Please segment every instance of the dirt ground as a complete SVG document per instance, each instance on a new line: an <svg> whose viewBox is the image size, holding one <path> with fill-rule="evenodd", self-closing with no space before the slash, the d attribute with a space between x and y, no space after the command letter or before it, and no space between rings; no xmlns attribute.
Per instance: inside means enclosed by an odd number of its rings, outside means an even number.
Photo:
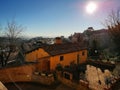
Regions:
<svg viewBox="0 0 120 90"><path fill-rule="evenodd" d="M60 83L55 85L49 86L42 85L38 83L7 83L9 84L4 84L7 88L9 90L76 90L74 89L73 89L65 85Z"/></svg>

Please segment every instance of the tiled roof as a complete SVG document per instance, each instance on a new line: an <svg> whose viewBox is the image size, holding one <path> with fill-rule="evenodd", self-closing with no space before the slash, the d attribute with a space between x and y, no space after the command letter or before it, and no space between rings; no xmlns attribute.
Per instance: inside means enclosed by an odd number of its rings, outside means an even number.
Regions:
<svg viewBox="0 0 120 90"><path fill-rule="evenodd" d="M81 50L86 49L86 47L77 43L68 43L66 44L55 44L44 47L43 48L46 52L53 56L56 55L68 53L77 51Z"/></svg>
<svg viewBox="0 0 120 90"><path fill-rule="evenodd" d="M40 47L39 47L28 52L25 53L29 53L38 49L38 48L42 48L49 54L53 56L62 54L69 53L81 50L86 49L87 49L86 46L76 43L69 43L65 44L56 44L48 45Z"/></svg>
<svg viewBox="0 0 120 90"><path fill-rule="evenodd" d="M40 46L34 47L34 48L30 50L25 52L25 54L30 53L36 50L38 50L38 49L43 47L47 45L42 45Z"/></svg>

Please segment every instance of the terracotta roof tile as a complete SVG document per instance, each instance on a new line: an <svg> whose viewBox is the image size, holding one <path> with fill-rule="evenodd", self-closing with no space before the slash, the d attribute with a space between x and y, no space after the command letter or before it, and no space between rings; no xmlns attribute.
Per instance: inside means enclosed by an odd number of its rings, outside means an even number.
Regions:
<svg viewBox="0 0 120 90"><path fill-rule="evenodd" d="M56 44L48 45L40 47L39 47L28 52L25 53L29 53L38 49L38 48L42 48L49 54L53 56L62 54L69 53L81 50L86 49L87 49L86 46L76 43L69 43L65 44Z"/></svg>
<svg viewBox="0 0 120 90"><path fill-rule="evenodd" d="M71 43L67 44L58 44L50 45L42 48L51 55L53 56L56 55L68 53L77 51L81 50L86 49L86 47L77 43Z"/></svg>

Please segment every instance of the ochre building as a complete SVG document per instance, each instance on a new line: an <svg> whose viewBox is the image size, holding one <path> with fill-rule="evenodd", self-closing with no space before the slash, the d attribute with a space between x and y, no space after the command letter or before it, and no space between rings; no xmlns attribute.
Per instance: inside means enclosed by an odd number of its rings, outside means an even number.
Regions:
<svg viewBox="0 0 120 90"><path fill-rule="evenodd" d="M87 58L87 48L83 45L81 45L77 43L69 43L65 44L55 44L43 46L35 48L35 49L28 52L26 52L25 57L26 62L37 62L36 67L37 70L40 71L46 71L55 70L56 66L59 64L61 64L63 67L67 65L70 65L71 62L73 62L77 64L86 62Z"/></svg>

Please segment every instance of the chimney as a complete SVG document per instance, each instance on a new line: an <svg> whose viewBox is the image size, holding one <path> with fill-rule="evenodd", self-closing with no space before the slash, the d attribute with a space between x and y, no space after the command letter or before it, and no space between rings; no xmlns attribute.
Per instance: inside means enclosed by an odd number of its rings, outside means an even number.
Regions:
<svg viewBox="0 0 120 90"><path fill-rule="evenodd" d="M55 40L54 44L62 44L62 40L61 37L56 37Z"/></svg>

